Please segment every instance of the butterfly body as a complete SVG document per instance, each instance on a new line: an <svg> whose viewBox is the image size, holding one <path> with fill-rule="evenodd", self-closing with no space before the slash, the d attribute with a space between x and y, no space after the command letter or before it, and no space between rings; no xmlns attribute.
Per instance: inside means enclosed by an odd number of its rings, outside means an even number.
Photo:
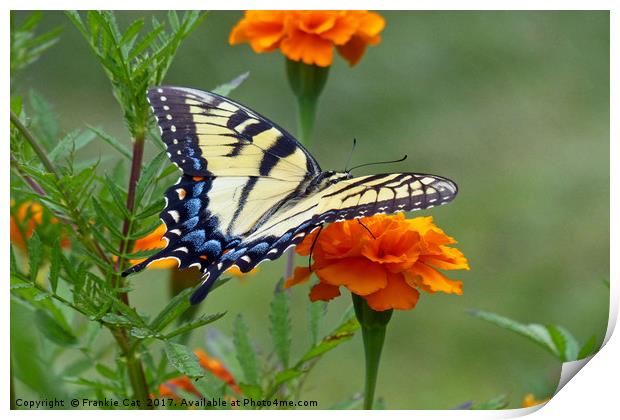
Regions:
<svg viewBox="0 0 620 420"><path fill-rule="evenodd" d="M165 192L166 205L160 216L167 228L164 238L168 242L165 249L126 271L124 275L141 270L156 260L169 258L176 259L179 268L196 267L205 273L202 284L191 298L192 304L203 300L210 287L223 271L235 265L243 272L247 272L263 261L278 259L287 248L297 245L311 232L326 223L386 213L424 209L450 202L457 194L456 184L446 178L418 173L397 173L353 177L349 172L323 171L309 152L289 134L274 123L242 105L212 93L177 87L160 87L149 90L147 94L160 128L170 159L183 173L178 182Z"/></svg>

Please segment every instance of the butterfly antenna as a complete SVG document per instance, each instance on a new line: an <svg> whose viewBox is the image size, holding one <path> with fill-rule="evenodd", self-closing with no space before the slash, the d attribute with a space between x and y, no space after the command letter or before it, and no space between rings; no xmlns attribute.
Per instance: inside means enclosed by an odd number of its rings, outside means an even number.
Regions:
<svg viewBox="0 0 620 420"><path fill-rule="evenodd" d="M350 153L345 166L344 172L348 172L347 168L351 162L352 157L357 143L356 138L354 138Z"/></svg>
<svg viewBox="0 0 620 420"><path fill-rule="evenodd" d="M359 168L372 165L384 164L388 164L401 162L407 159L408 155L404 155L401 159L389 161L373 162L359 165L352 167L354 168L349 169L349 172L358 168Z"/></svg>

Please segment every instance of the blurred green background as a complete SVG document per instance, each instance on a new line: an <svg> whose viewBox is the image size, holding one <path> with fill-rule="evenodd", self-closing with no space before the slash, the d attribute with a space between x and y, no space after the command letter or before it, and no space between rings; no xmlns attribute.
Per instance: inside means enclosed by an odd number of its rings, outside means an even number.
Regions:
<svg viewBox="0 0 620 420"><path fill-rule="evenodd" d="M418 171L447 176L459 183L460 195L453 204L430 211L438 225L455 237L473 268L468 272L449 274L464 281L464 296L423 295L414 311L396 312L388 331L377 392L391 409L424 409L451 408L470 400L483 401L506 392L515 408L528 391L541 397L555 388L561 364L528 340L466 315L466 308L486 309L525 322L562 324L583 341L594 334L602 341L608 320L609 236L609 14L605 12L384 12L387 23L380 45L369 48L358 66L350 68L336 56L320 104L311 150L324 169L343 169L354 137L359 141L353 163L394 159L409 154L407 162L359 170L358 174L393 171ZM280 53L255 55L247 45L232 47L227 43L228 34L242 12L213 12L181 48L165 83L208 90L248 70L251 77L231 96L295 133L295 101L285 78L284 59ZM99 126L129 143L119 108L112 95L106 78L81 37L61 13L45 12L43 27L66 26L59 43L20 75L15 90L22 94L33 88L52 102L66 131L88 124ZM229 314L215 325L227 334L236 313L244 313L259 348L269 352L268 311L274 285L283 271L283 260L262 264L259 274L224 286L202 305L205 312L227 310ZM360 336L324 357L310 377L303 398L318 400L322 409L351 396L363 389L363 354ZM167 272L152 270L132 278L131 300L142 312L154 314L167 302ZM301 351L307 344L305 304L308 288L295 287L292 292L295 333L293 346ZM329 320L336 321L350 302L346 296L329 303ZM101 142L87 152L94 156L111 154L110 148ZM118 12L119 20L125 24L135 17L152 13ZM202 348L206 335L197 332L191 344ZM29 393L20 383L17 392ZM156 150L149 144L148 157Z"/></svg>

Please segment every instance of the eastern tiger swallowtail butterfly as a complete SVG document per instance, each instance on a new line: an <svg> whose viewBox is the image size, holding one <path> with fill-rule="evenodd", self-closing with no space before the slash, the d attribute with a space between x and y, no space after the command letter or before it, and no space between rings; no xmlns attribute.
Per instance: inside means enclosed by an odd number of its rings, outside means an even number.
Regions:
<svg viewBox="0 0 620 420"><path fill-rule="evenodd" d="M279 126L246 107L214 93L179 87L158 87L148 90L147 95L158 123L170 159L183 173L178 182L165 192L165 207L160 216L166 227L166 248L124 272L123 276L142 270L154 261L169 258L175 259L179 268L196 267L204 273L203 281L191 297L192 304L204 299L212 285L222 272L235 265L243 272L248 272L263 261L278 259L288 247L297 245L309 233L327 223L386 213L426 209L452 201L457 193L457 184L443 177L417 173L395 173L354 177L348 172L324 171L304 146Z"/></svg>

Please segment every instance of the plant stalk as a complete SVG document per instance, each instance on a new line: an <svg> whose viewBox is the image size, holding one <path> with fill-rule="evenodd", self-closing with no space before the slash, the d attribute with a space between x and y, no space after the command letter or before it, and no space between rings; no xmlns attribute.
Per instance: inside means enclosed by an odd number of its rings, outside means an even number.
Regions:
<svg viewBox="0 0 620 420"><path fill-rule="evenodd" d="M361 326L364 347L365 359L365 389L364 394L363 409L370 410L373 408L376 385L378 374L381 355L385 339L386 328L392 315L393 310L383 311L376 311L369 307L365 299L353 293L352 295L354 306L357 318Z"/></svg>

